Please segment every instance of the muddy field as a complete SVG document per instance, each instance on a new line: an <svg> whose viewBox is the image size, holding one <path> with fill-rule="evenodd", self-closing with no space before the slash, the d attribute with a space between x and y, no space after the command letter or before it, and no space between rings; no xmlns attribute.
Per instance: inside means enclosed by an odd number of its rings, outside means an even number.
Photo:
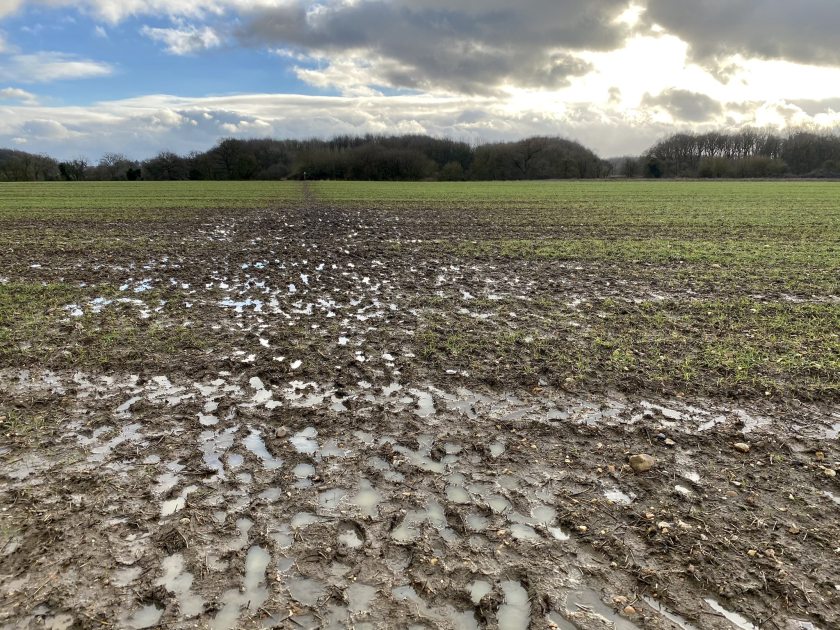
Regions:
<svg viewBox="0 0 840 630"><path fill-rule="evenodd" d="M804 629L840 628L840 408L837 208L820 224L819 203L796 221L734 227L725 238L744 237L741 257L684 254L726 240L704 221L640 224L637 213L596 229L580 207L570 215L521 202L492 210L466 202L337 201L335 188L287 184L280 201L251 208L28 215L2 212L3 247L0 253L0 625L4 628L321 628ZM659 256L652 234L682 243L678 259ZM754 251L776 261L769 271L755 263ZM630 237L639 251L615 250ZM586 247L594 236L608 245Z"/></svg>

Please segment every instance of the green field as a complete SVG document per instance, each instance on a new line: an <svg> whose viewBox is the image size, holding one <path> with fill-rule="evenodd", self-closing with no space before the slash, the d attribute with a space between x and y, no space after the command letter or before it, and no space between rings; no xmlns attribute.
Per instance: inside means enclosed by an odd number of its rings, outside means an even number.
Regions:
<svg viewBox="0 0 840 630"><path fill-rule="evenodd" d="M320 232L326 220L357 221L362 231L363 257L386 258L397 271L417 260L427 264L482 265L504 284L507 274L532 283L526 309L514 298L474 303L495 315L486 321L460 312L456 297L410 293L408 302L422 310L412 342L425 365L455 365L492 379L549 379L583 387L608 386L733 394L821 397L840 394L840 184L808 182L676 182L608 181L499 183L227 182L10 184L0 188L0 248L6 284L0 285L0 316L5 340L23 338L29 353L39 346L37 335L62 315L59 305L89 295L117 295L119 282L101 271L103 266L132 268L149 257L187 257L200 267L231 257L230 244L207 238L212 225L253 226L284 220L317 229L322 248L347 237L344 232ZM127 353L113 339L175 351L179 342L193 339L160 322L143 337L127 333L134 325L119 319L100 323L101 335L88 336L71 355L107 363L111 352ZM174 289L156 288L155 297L167 303L168 321L177 316L172 305L182 299ZM243 259L263 253L259 240L234 244ZM499 321L506 308L519 313L515 322ZM96 275L85 279L84 268L98 262ZM16 351L7 343L3 359L10 362ZM282 241L297 246L293 231Z"/></svg>

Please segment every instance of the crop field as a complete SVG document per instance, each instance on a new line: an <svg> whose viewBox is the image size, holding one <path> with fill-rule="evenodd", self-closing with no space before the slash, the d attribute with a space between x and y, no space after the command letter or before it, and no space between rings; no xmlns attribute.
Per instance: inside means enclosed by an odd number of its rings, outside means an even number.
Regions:
<svg viewBox="0 0 840 630"><path fill-rule="evenodd" d="M0 628L319 628L804 629L840 626L840 182L601 182L517 183L182 182L1 184L0 199Z"/></svg>

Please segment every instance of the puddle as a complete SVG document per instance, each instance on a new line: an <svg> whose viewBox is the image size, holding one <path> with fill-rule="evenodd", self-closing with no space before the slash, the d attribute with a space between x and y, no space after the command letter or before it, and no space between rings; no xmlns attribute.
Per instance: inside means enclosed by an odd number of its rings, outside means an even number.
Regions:
<svg viewBox="0 0 840 630"><path fill-rule="evenodd" d="M222 608L216 616L210 623L211 630L230 630L237 627L242 608L247 607L252 614L257 612L269 596L269 592L265 586L265 573L270 561L270 555L265 550L258 546L254 546L249 549L246 559L245 572L242 590L229 590L224 593L221 600Z"/></svg>
<svg viewBox="0 0 840 630"><path fill-rule="evenodd" d="M616 613L613 609L602 602L599 595L594 591L588 588L568 593L566 597L566 609L570 612L574 612L580 610L585 610L600 616L613 626L614 630L639 630L638 626L627 619Z"/></svg>
<svg viewBox="0 0 840 630"><path fill-rule="evenodd" d="M391 531L391 538L400 543L408 543L416 541L420 536L420 529L423 524L428 524L436 528L445 541L453 541L457 539L455 532L448 528L443 508L434 499L429 501L426 511L412 510L408 511L400 524Z"/></svg>
<svg viewBox="0 0 840 630"><path fill-rule="evenodd" d="M493 590L492 585L488 582L480 580L476 580L470 587L470 596L472 603L478 605L482 598Z"/></svg>
<svg viewBox="0 0 840 630"><path fill-rule="evenodd" d="M603 493L608 500L619 505L631 505L635 498L635 495L629 495L617 488L613 488L609 489L605 489Z"/></svg>
<svg viewBox="0 0 840 630"><path fill-rule="evenodd" d="M355 526L348 524L343 526L339 529L338 540L340 543L351 549L358 549L364 546L364 540Z"/></svg>
<svg viewBox="0 0 840 630"><path fill-rule="evenodd" d="M499 630L528 630L530 623L530 616L531 610L529 598L527 592L518 581L503 581L500 586L504 594L504 602L497 611L497 617Z"/></svg>
<svg viewBox="0 0 840 630"><path fill-rule="evenodd" d="M419 469L440 474L445 473L445 463L434 461L429 456L433 443L433 438L427 435L421 435L418 438L419 449L415 451L399 445L394 446L394 450L399 453L406 456L409 462Z"/></svg>
<svg viewBox="0 0 840 630"><path fill-rule="evenodd" d="M367 612L371 604L376 597L378 592L378 588L361 583L354 583L347 589L348 609L350 612L355 614Z"/></svg>
<svg viewBox="0 0 840 630"><path fill-rule="evenodd" d="M179 496L170 500L164 501L161 506L161 517L169 516L180 511L186 507L186 500L189 494L197 490L197 486L189 486L184 488Z"/></svg>
<svg viewBox="0 0 840 630"><path fill-rule="evenodd" d="M327 490L320 493L318 499L319 507L324 510L332 511L338 508L341 502L347 495L347 491L340 488L334 488L336 489Z"/></svg>
<svg viewBox="0 0 840 630"><path fill-rule="evenodd" d="M490 520L482 516L474 514L471 514L466 517L466 524L468 529L475 532L485 531L490 526Z"/></svg>
<svg viewBox="0 0 840 630"><path fill-rule="evenodd" d="M126 587L140 577L143 573L143 569L140 567L130 567L128 568L122 569L115 572L114 576L111 580L112 584L118 587Z"/></svg>
<svg viewBox="0 0 840 630"><path fill-rule="evenodd" d="M428 392L416 389L410 389L410 393L417 397L417 406L414 412L419 418L427 418L435 414L436 412L432 395Z"/></svg>
<svg viewBox="0 0 840 630"><path fill-rule="evenodd" d="M258 458L262 461L264 468L268 470L275 470L281 468L283 463L281 459L275 459L273 455L269 452L262 439L260 430L250 429L251 433L245 438L243 442L246 448Z"/></svg>
<svg viewBox="0 0 840 630"><path fill-rule="evenodd" d="M292 599L305 606L316 607L319 601L326 593L326 588L322 583L314 579L300 578L289 578L286 583L286 586Z"/></svg>
<svg viewBox="0 0 840 630"><path fill-rule="evenodd" d="M185 571L185 563L180 553L163 559L162 563L163 577L156 581L154 585L164 586L166 590L173 593L178 603L179 611L183 617L190 618L198 615L204 611L204 599L191 591L193 576Z"/></svg>
<svg viewBox="0 0 840 630"><path fill-rule="evenodd" d="M127 627L133 630L141 630L152 627L157 625L163 613L163 609L159 609L153 605L148 605L139 609L131 616L125 620Z"/></svg>
<svg viewBox="0 0 840 630"><path fill-rule="evenodd" d="M364 479L360 481L359 492L350 499L350 503L358 508L363 515L373 518L378 517L378 505L382 499L382 495L371 485L369 481Z"/></svg>
<svg viewBox="0 0 840 630"><path fill-rule="evenodd" d="M713 610L721 615L740 630L758 630L758 628L747 619L739 614L728 610L723 607L714 598L704 598L705 603Z"/></svg>
<svg viewBox="0 0 840 630"><path fill-rule="evenodd" d="M306 479L315 476L316 470L314 466L310 464L304 463L300 463L295 466L293 470L293 474L296 478L301 479Z"/></svg>
<svg viewBox="0 0 840 630"><path fill-rule="evenodd" d="M313 427L309 427L297 433L289 439L290 442L295 450L299 453L309 455L314 455L319 451L319 446L315 439L318 434L317 430Z"/></svg>
<svg viewBox="0 0 840 630"><path fill-rule="evenodd" d="M515 524L510 527L511 534L515 539L523 541L541 541L542 539L536 531L530 526L522 524Z"/></svg>
<svg viewBox="0 0 840 630"><path fill-rule="evenodd" d="M679 615L675 613L653 598L646 596L642 596L642 600L656 612L676 625L683 630L698 630L697 627Z"/></svg>

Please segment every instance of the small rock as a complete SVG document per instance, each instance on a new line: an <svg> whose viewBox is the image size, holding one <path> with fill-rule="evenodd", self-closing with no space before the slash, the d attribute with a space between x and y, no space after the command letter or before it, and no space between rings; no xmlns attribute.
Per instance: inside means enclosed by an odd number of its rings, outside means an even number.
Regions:
<svg viewBox="0 0 840 630"><path fill-rule="evenodd" d="M758 552L758 551L754 549L750 549L749 551L748 549L747 555L754 558L755 557L757 556Z"/></svg>
<svg viewBox="0 0 840 630"><path fill-rule="evenodd" d="M617 596L613 598L613 602L618 606L624 606L628 605L629 601L627 597L623 596Z"/></svg>
<svg viewBox="0 0 840 630"><path fill-rule="evenodd" d="M676 446L676 442L673 440L669 438L664 441L665 446L669 447L673 447Z"/></svg>
<svg viewBox="0 0 840 630"><path fill-rule="evenodd" d="M789 533L795 535L800 534L801 530L795 523L788 528Z"/></svg>
<svg viewBox="0 0 840 630"><path fill-rule="evenodd" d="M626 616L631 617L636 615L637 613L636 609L632 606L628 605L623 610L623 614Z"/></svg>
<svg viewBox="0 0 840 630"><path fill-rule="evenodd" d="M823 471L825 476L832 478L836 477L836 473L837 474L835 470L830 468L825 468Z"/></svg>
<svg viewBox="0 0 840 630"><path fill-rule="evenodd" d="M277 438L281 438L281 439L285 437L289 434L289 429L285 426L279 426L275 431L275 435Z"/></svg>
<svg viewBox="0 0 840 630"><path fill-rule="evenodd" d="M582 526L578 526L577 529L580 533L585 533L588 531L588 527L584 525L580 525Z"/></svg>
<svg viewBox="0 0 840 630"><path fill-rule="evenodd" d="M738 451L742 453L748 453L751 449L750 445L746 443L740 442L738 443L733 444L733 447Z"/></svg>
<svg viewBox="0 0 840 630"><path fill-rule="evenodd" d="M629 464L636 474L646 472L652 469L655 464L655 460L652 456L645 454L638 454L636 455L632 455L629 459Z"/></svg>
<svg viewBox="0 0 840 630"><path fill-rule="evenodd" d="M818 451L815 453L815 457L817 461L823 461L825 458L825 453L822 451Z"/></svg>

